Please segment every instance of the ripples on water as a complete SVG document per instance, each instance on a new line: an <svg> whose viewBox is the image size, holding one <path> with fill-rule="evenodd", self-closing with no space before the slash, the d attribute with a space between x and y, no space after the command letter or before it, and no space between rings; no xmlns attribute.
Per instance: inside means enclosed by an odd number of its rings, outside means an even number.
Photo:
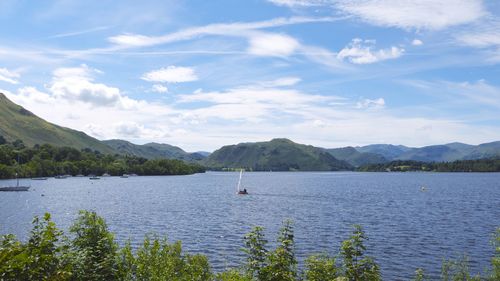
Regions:
<svg viewBox="0 0 500 281"><path fill-rule="evenodd" d="M361 224L369 237L368 250L380 265L383 277L388 280L410 279L417 267L423 267L431 277L438 277L443 257L456 257L467 253L471 261L471 269L475 273L488 267L494 250L489 241L496 227L500 227L500 174L453 173L356 173L346 172L324 173L244 173L243 184L251 193L248 197L235 195L238 173L208 173L189 176L108 178L90 182L87 178L51 179L44 181L32 181L32 192L0 193L0 234L13 233L25 239L30 229L32 216L50 212L59 227L67 229L81 208L94 210L104 217L120 244L130 238L133 245L139 245L146 233L165 235L172 241L180 239L188 252L207 254L216 270L241 264L244 258L241 251L243 235L256 225L264 226L268 240L273 244L282 221L288 217L295 221L297 255L301 261L309 254L317 252L337 253L341 242L349 236L352 224ZM421 186L427 186L427 192L420 192ZM0 185L6 185L7 181L0 181Z"/></svg>

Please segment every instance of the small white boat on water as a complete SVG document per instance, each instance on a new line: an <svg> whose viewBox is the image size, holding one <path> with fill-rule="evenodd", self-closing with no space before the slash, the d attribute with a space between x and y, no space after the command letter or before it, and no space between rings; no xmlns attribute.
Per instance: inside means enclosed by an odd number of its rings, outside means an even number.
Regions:
<svg viewBox="0 0 500 281"><path fill-rule="evenodd" d="M246 189L247 188L243 188L242 190L241 184L243 169L241 169L240 172L239 179L237 187L237 194L242 195L248 195L248 193Z"/></svg>

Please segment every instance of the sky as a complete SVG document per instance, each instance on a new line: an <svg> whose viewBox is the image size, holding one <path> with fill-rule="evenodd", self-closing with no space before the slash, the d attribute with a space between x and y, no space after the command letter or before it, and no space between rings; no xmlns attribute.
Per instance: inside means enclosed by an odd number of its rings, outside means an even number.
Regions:
<svg viewBox="0 0 500 281"><path fill-rule="evenodd" d="M0 89L8 98L50 122L82 131L101 140L120 138L139 144L157 142L177 145L188 151L212 151L224 145L282 138L328 148L384 143L418 146L456 142L475 144L500 140L500 1L464 0L234 0L84 1L56 0L50 1L0 0Z"/></svg>

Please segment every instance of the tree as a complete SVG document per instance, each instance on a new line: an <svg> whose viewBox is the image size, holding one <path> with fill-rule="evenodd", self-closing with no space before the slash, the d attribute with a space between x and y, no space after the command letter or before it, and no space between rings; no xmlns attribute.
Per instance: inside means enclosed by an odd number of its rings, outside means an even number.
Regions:
<svg viewBox="0 0 500 281"><path fill-rule="evenodd" d="M72 280L115 280L117 273L117 266L115 258L118 247L114 240L113 234L109 232L106 224L103 218L98 216L95 212L87 211L80 211L79 216L74 224L70 227L70 231L74 236L72 242L72 246L75 253L73 267L73 273Z"/></svg>
<svg viewBox="0 0 500 281"><path fill-rule="evenodd" d="M293 225L291 220L285 220L278 236L278 245L275 250L267 255L267 266L262 270L263 280L276 281L292 281L297 279L297 262L294 251L294 238Z"/></svg>
<svg viewBox="0 0 500 281"><path fill-rule="evenodd" d="M0 145L6 144L7 142L5 138L1 135L0 136Z"/></svg>
<svg viewBox="0 0 500 281"><path fill-rule="evenodd" d="M49 214L45 214L41 221L37 216L33 221L33 227L28 242L24 244L20 242L12 235L3 236L0 243L0 280L67 280L71 274L71 269L69 260L67 255L68 249L66 243L61 243L62 231L58 230L55 225L51 220Z"/></svg>
<svg viewBox="0 0 500 281"><path fill-rule="evenodd" d="M267 252L266 247L267 241L264 236L262 227L258 226L253 228L251 232L244 236L244 241L245 247L243 250L247 256L246 268L248 272L251 277L257 279L261 279L262 275L262 270L266 265Z"/></svg>
<svg viewBox="0 0 500 281"><path fill-rule="evenodd" d="M308 257L305 262L305 266L304 279L307 281L333 281L337 279L338 275L338 270L336 264L336 259L325 254L321 254L317 255L313 255Z"/></svg>
<svg viewBox="0 0 500 281"><path fill-rule="evenodd" d="M354 225L354 229L349 239L343 241L341 248L341 255L343 259L343 270L346 278L351 281L370 281L381 280L378 265L373 260L373 259L364 255L366 248L363 242L367 239L360 225Z"/></svg>
<svg viewBox="0 0 500 281"><path fill-rule="evenodd" d="M17 149L24 149L25 147L24 142L22 140L18 139L16 139L13 143L12 141L12 145Z"/></svg>
<svg viewBox="0 0 500 281"><path fill-rule="evenodd" d="M500 226L498 229L497 227L493 240L492 238L492 243L495 248L495 255L492 259L491 264L492 262L492 269L491 280L500 280Z"/></svg>

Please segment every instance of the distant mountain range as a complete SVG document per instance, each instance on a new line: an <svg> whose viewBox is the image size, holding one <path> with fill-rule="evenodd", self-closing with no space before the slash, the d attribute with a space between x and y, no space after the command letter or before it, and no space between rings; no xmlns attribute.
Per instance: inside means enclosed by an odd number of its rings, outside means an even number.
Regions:
<svg viewBox="0 0 500 281"><path fill-rule="evenodd" d="M212 153L204 152L189 153L178 147L167 144L153 143L139 145L123 140L109 140L101 141L89 136L82 132L52 124L38 117L29 111L9 100L5 95L0 93L0 135L10 142L19 139L29 146L46 143L56 146L68 146L80 149L89 148L103 153L129 155L151 159L158 158L178 159L190 162L197 162L216 169L227 168L247 168L255 170L271 170L280 171L284 170L323 171L344 170L369 164L376 164L385 163L396 160L412 160L426 162L442 162L500 157L500 141L475 145L471 145L460 143L427 146L419 148L387 144L375 144L364 146L336 148L328 149L295 143L287 139L274 139L267 142L245 143L224 146Z"/></svg>
<svg viewBox="0 0 500 281"><path fill-rule="evenodd" d="M500 157L500 141L495 141L497 142L486 143L478 145L470 145L456 142L442 145L435 145L418 148L408 147L400 145L396 146L392 145L382 144L371 145L360 147L356 147L356 150L363 153L374 153L382 156L389 161L398 160L410 160L426 162L446 162L460 160L471 160L487 158Z"/></svg>

